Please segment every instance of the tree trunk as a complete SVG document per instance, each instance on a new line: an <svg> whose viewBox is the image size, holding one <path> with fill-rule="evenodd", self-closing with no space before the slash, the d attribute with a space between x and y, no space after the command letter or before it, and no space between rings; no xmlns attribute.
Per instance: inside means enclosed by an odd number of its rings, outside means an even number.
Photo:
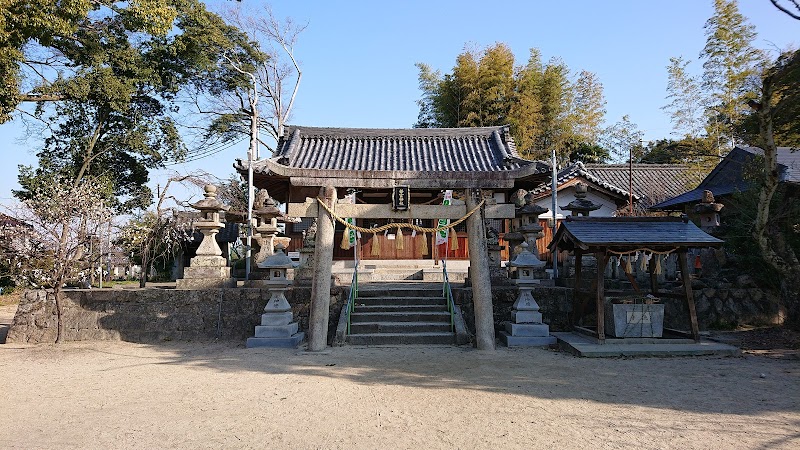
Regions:
<svg viewBox="0 0 800 450"><path fill-rule="evenodd" d="M140 271L139 284L139 288L145 288L146 286L149 258L150 246L149 241L144 245L142 253L142 263Z"/></svg>
<svg viewBox="0 0 800 450"><path fill-rule="evenodd" d="M61 285L63 284L63 280L60 280L53 289L53 293L56 307L57 321L57 334L55 342L57 345L63 342L64 331L65 323L64 325L63 315L62 294Z"/></svg>

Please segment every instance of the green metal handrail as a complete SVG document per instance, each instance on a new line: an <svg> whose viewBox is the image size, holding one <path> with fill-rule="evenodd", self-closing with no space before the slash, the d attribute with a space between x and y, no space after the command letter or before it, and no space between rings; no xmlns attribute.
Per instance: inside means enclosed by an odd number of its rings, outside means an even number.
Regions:
<svg viewBox="0 0 800 450"><path fill-rule="evenodd" d="M356 263L354 270L347 302L346 306L345 304L347 319L347 335L351 334L351 315L355 308L355 304L358 297L358 266Z"/></svg>
<svg viewBox="0 0 800 450"><path fill-rule="evenodd" d="M454 320L455 308L453 296L451 287L446 266L446 260L442 260L443 272L443 297L445 297L450 315L450 319L451 331L454 331Z"/></svg>

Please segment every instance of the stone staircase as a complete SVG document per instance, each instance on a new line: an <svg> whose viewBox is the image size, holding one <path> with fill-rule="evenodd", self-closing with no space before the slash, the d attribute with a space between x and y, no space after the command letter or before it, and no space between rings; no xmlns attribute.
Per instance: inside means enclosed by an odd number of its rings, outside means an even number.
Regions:
<svg viewBox="0 0 800 450"><path fill-rule="evenodd" d="M450 315L446 301L442 294L442 285L438 283L425 283L396 282L392 283L365 283L360 286L355 308L351 316L351 333L345 337L345 342L354 345L368 345L437 344L454 345L466 339L457 337L450 322ZM456 319L461 321L456 328L463 329L463 320L458 311Z"/></svg>

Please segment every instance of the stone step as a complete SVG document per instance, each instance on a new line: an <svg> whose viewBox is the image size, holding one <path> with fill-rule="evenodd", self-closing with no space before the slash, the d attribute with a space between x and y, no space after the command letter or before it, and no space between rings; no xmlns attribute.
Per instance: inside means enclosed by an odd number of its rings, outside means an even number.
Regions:
<svg viewBox="0 0 800 450"><path fill-rule="evenodd" d="M380 333L358 334L352 334L347 337L347 343L354 345L388 345L411 344L440 345L452 345L456 343L455 338L455 334L451 332L428 332L426 333Z"/></svg>
<svg viewBox="0 0 800 450"><path fill-rule="evenodd" d="M392 306L406 305L407 306L439 306L443 308L447 306L446 300L442 297L363 297L359 296L356 300L356 305L369 305Z"/></svg>
<svg viewBox="0 0 800 450"><path fill-rule="evenodd" d="M359 312L357 310L350 316L351 323L376 322L450 322L450 315L447 311L437 312L403 313L381 312Z"/></svg>
<svg viewBox="0 0 800 450"><path fill-rule="evenodd" d="M438 312L447 310L446 305L443 300L438 304L414 304L410 305L374 304L357 304L354 311L367 313L380 312L416 313L421 312Z"/></svg>
<svg viewBox="0 0 800 450"><path fill-rule="evenodd" d="M436 287L416 288L415 287L386 289L376 289L360 287L358 291L359 298L392 297L441 297L443 291L441 286Z"/></svg>
<svg viewBox="0 0 800 450"><path fill-rule="evenodd" d="M364 322L362 323L351 323L351 335L383 333L399 333L403 334L416 333L437 332L448 333L452 332L450 322Z"/></svg>

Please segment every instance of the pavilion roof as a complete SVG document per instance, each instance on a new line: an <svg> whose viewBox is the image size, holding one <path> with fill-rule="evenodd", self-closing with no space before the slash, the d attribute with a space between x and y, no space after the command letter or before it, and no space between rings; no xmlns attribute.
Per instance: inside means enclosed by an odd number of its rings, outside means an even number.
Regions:
<svg viewBox="0 0 800 450"><path fill-rule="evenodd" d="M562 250L573 250L578 248L586 252L601 250L624 251L646 249L658 251L670 250L681 248L720 247L724 241L707 234L690 221L672 217L651 217L575 218L569 217L566 221L562 222L550 246L551 250L556 246Z"/></svg>
<svg viewBox="0 0 800 450"><path fill-rule="evenodd" d="M515 180L548 172L547 165L540 162L523 159L518 153L507 126L456 128L370 129L360 128L332 128L287 126L272 158L254 163L253 169L258 174L292 179L292 184L307 185L319 185L323 182L350 187L388 187L399 184L407 184L413 187L512 187ZM239 161L235 167L241 171L246 170L246 162Z"/></svg>

